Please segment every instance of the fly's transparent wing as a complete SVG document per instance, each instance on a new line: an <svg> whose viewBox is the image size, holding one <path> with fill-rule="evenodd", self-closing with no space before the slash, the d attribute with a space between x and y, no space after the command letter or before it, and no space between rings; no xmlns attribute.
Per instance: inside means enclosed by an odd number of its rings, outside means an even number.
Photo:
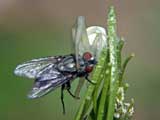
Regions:
<svg viewBox="0 0 160 120"><path fill-rule="evenodd" d="M41 76L36 79L31 91L29 92L28 97L29 98L31 98L32 99L41 97L47 94L56 88L64 84L68 81L71 80L77 76L70 74L64 75L55 69L48 69L48 70L41 72L42 73L38 75ZM49 76L54 76L53 78Z"/></svg>
<svg viewBox="0 0 160 120"><path fill-rule="evenodd" d="M48 68L52 67L62 58L58 57L46 57L44 58L34 59L30 61L24 63L17 66L14 72L16 75L29 78L34 79L36 79L38 76L40 72L44 71Z"/></svg>
<svg viewBox="0 0 160 120"><path fill-rule="evenodd" d="M91 47L90 47L93 54L98 61L98 57L99 58L101 52L104 47L107 47L107 36L105 28L98 26L90 26L92 27L88 27L87 30L87 34L89 41L89 43Z"/></svg>
<svg viewBox="0 0 160 120"><path fill-rule="evenodd" d="M33 99L41 97L47 94L53 90L54 88L52 85L52 81L50 80L48 81L43 82L39 81L35 81L34 85L31 91L29 92L28 97L28 98Z"/></svg>
<svg viewBox="0 0 160 120"><path fill-rule="evenodd" d="M47 94L56 88L67 82L67 81L72 79L76 77L76 75L73 75L69 73L67 73L64 75L59 71L57 69L57 64L62 61L66 58L66 56L60 57L62 56L58 56L54 57L49 57L36 59L26 62L22 64L18 65L14 72L15 72L16 75L25 77L30 78L34 78L35 80L34 84L32 88L32 89L28 95L28 97L32 99L37 98L43 96Z"/></svg>

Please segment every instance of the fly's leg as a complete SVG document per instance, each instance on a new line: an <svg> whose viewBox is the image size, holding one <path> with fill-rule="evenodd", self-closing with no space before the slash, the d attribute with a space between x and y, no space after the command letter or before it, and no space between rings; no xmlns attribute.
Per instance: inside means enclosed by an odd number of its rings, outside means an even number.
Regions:
<svg viewBox="0 0 160 120"><path fill-rule="evenodd" d="M90 83L94 85L96 85L96 83L92 82L88 77L90 76L87 74L86 73L85 78L89 83Z"/></svg>
<svg viewBox="0 0 160 120"><path fill-rule="evenodd" d="M64 96L63 92L65 87L65 85L62 85L61 90L61 101L63 109L63 114L65 114L65 107L64 100Z"/></svg>
<svg viewBox="0 0 160 120"><path fill-rule="evenodd" d="M70 83L71 82L68 82L66 83L67 87L66 85L68 93L74 98L79 99L81 98L76 96L70 91L71 86Z"/></svg>
<svg viewBox="0 0 160 120"><path fill-rule="evenodd" d="M83 119L83 120L87 120L88 116L85 116Z"/></svg>

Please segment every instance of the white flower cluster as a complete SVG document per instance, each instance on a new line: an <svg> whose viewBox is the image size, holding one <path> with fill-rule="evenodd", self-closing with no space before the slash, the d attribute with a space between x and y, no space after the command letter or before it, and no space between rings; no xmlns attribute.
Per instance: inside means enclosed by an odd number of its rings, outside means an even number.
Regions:
<svg viewBox="0 0 160 120"><path fill-rule="evenodd" d="M116 98L115 108L115 112L114 114L115 120L130 120L132 117L134 113L134 101L132 98L131 101L128 103L126 103L125 100L125 86L121 86L123 87L119 87L118 90Z"/></svg>

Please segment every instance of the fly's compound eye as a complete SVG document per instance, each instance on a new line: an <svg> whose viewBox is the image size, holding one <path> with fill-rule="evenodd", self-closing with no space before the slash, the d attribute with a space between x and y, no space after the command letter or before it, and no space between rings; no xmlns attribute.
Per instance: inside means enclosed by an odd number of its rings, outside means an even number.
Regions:
<svg viewBox="0 0 160 120"><path fill-rule="evenodd" d="M92 72L93 68L93 66L86 66L85 69L86 72L88 73Z"/></svg>
<svg viewBox="0 0 160 120"><path fill-rule="evenodd" d="M83 58L88 61L92 59L92 54L88 52L86 52L83 54Z"/></svg>

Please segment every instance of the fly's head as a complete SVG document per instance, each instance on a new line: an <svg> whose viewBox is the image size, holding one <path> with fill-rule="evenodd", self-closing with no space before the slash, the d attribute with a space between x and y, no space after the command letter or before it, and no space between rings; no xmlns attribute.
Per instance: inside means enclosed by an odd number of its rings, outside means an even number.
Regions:
<svg viewBox="0 0 160 120"><path fill-rule="evenodd" d="M89 73L92 72L93 68L97 62L95 58L94 58L90 52L85 52L83 55L83 59L85 63L85 72Z"/></svg>

